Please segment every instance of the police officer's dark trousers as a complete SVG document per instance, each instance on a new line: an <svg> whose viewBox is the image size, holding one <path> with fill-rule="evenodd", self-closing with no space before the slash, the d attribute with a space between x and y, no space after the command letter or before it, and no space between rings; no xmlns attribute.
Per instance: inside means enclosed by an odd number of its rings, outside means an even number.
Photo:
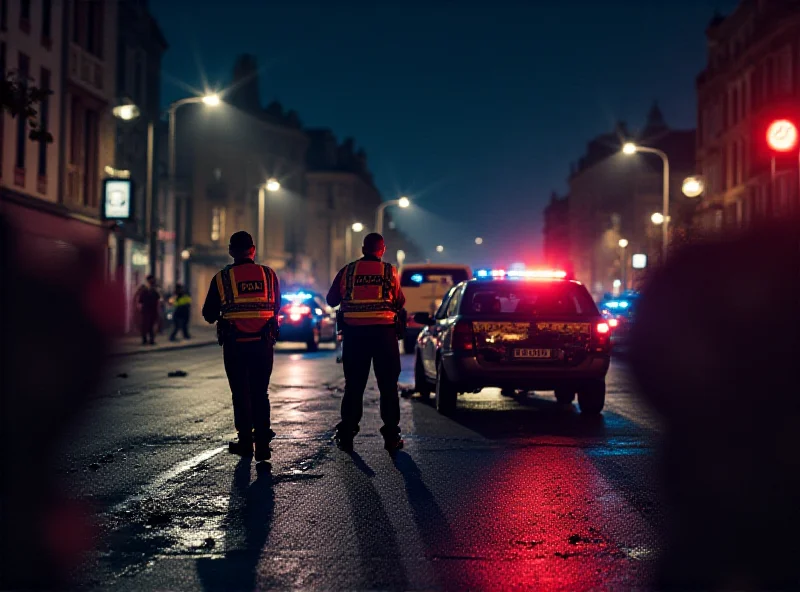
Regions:
<svg viewBox="0 0 800 592"><path fill-rule="evenodd" d="M240 441L249 441L254 433L256 442L268 443L274 435L270 427L270 405L268 395L268 390L273 364L273 345L266 340L243 342L226 342L223 349L224 365L232 393L235 426L239 435Z"/></svg>
<svg viewBox="0 0 800 592"><path fill-rule="evenodd" d="M345 390L341 407L342 422L336 427L340 434L347 436L357 434L363 413L363 396L369 378L370 366L373 364L380 394L380 414L384 424L380 431L386 440L394 440L400 435L399 425L400 415L398 389L398 382L401 368L398 342L394 325L367 325L365 326L345 326L343 337L343 366L345 377Z"/></svg>

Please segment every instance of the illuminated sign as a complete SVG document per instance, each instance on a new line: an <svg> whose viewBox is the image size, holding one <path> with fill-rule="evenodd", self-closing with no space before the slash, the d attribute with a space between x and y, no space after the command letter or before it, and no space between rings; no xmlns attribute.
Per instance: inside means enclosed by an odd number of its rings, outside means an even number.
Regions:
<svg viewBox="0 0 800 592"><path fill-rule="evenodd" d="M647 256L644 254L634 254L632 257L632 267L635 269L644 269L647 265Z"/></svg>
<svg viewBox="0 0 800 592"><path fill-rule="evenodd" d="M103 189L103 201L102 210L103 218L107 220L129 220L132 216L133 183L130 179L109 178L104 180Z"/></svg>

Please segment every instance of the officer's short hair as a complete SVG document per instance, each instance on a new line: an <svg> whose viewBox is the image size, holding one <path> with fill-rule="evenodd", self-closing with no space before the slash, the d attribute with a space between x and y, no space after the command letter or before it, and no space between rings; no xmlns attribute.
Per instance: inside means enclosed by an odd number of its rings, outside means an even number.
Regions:
<svg viewBox="0 0 800 592"><path fill-rule="evenodd" d="M370 233L365 236L363 243L363 249L370 253L375 253L385 248L385 243L384 239L382 235L378 233Z"/></svg>
<svg viewBox="0 0 800 592"><path fill-rule="evenodd" d="M247 231L238 231L231 236L229 246L230 249L237 252L245 252L254 246L253 238Z"/></svg>

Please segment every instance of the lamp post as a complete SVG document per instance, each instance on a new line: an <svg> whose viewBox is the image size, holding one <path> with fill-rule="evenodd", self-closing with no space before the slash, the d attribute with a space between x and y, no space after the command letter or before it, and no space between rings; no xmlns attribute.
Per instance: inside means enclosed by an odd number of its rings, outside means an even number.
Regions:
<svg viewBox="0 0 800 592"><path fill-rule="evenodd" d="M381 203L376 210L376 219L375 228L377 233L382 234L383 230L384 211L387 207L396 206L403 208L407 208L410 204L410 199L404 196L397 199Z"/></svg>
<svg viewBox="0 0 800 592"><path fill-rule="evenodd" d="M186 239L190 228L191 214L189 207L189 201L187 201L187 207L185 228L180 229L180 221L181 209L176 198L175 186L176 168L176 113L179 108L188 104L202 103L210 107L217 107L221 102L219 95L211 93L203 96L188 97L174 102L168 107L168 123L169 127L168 140L168 203L174 204L175 220L175 253L177 254L181 248L187 245L181 245L180 230L183 230ZM189 266L188 259L184 259L183 268L184 281L188 289L189 277ZM173 272L174 285L179 282L179 267L176 262Z"/></svg>
<svg viewBox="0 0 800 592"><path fill-rule="evenodd" d="M146 168L145 203L145 236L147 236L149 256L148 261L148 273L156 276L157 260L157 214L154 202L155 125L153 120L148 120L147 125ZM113 108L112 112L115 117L123 121L133 121L141 116L141 109L133 103L123 103Z"/></svg>
<svg viewBox="0 0 800 592"><path fill-rule="evenodd" d="M638 152L656 154L663 160L663 179L662 212L663 219L662 224L662 261L666 260L668 248L669 238L669 161L666 153L658 149L640 146L630 142L623 144L622 152L627 155L632 155Z"/></svg>
<svg viewBox="0 0 800 592"><path fill-rule="evenodd" d="M618 240L618 244L622 251L621 257L622 277L622 287L623 293L627 288L627 262L626 249L629 243L628 239L622 238Z"/></svg>
<svg viewBox="0 0 800 592"><path fill-rule="evenodd" d="M258 225L257 250L259 258L264 258L266 254L265 239L265 225L266 203L266 192L276 192L280 190L281 186L279 182L274 178L270 178L263 184L259 186L258 203Z"/></svg>
<svg viewBox="0 0 800 592"><path fill-rule="evenodd" d="M345 237L345 263L347 264L352 256L352 245L353 233L359 233L364 230L364 226L361 222L356 222L346 228Z"/></svg>

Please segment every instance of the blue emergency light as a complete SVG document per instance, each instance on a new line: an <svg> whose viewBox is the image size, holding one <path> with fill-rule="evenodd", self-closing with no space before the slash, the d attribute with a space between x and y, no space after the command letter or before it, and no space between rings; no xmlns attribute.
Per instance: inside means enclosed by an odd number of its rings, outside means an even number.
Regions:
<svg viewBox="0 0 800 592"><path fill-rule="evenodd" d="M409 278L414 282L420 284L423 282L424 278L422 274L414 274Z"/></svg>
<svg viewBox="0 0 800 592"><path fill-rule="evenodd" d="M532 269L528 270L512 269L507 271L503 269L480 269L475 272L475 277L481 279L563 279L567 278L568 273L562 270L548 269Z"/></svg>
<svg viewBox="0 0 800 592"><path fill-rule="evenodd" d="M282 299L293 301L302 300L307 300L311 299L314 295L303 292L296 293L288 293L282 295Z"/></svg>

